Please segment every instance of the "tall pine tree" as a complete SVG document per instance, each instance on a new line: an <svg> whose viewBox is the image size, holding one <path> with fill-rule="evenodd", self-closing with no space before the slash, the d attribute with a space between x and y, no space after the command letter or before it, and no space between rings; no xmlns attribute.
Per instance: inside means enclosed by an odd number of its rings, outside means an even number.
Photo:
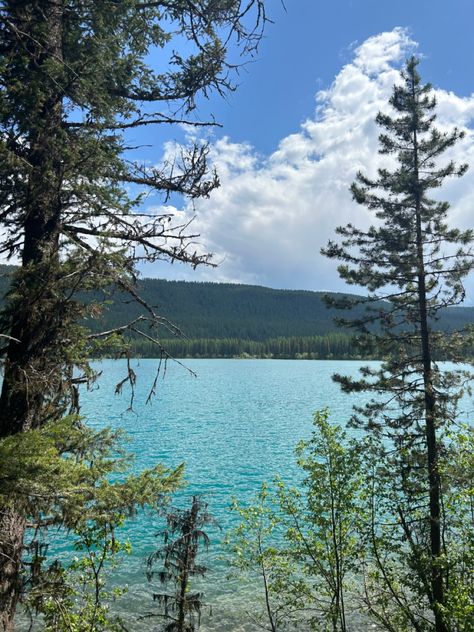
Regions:
<svg viewBox="0 0 474 632"><path fill-rule="evenodd" d="M138 296L134 283L136 261L164 259L197 265L209 260L193 251L191 231L170 216L144 212L141 202L146 191L162 192L165 200L174 193L196 198L208 195L218 184L218 177L207 165L207 147L199 141L177 152L175 157L151 166L132 153L126 131L156 125L188 124L211 125L192 116L198 97L232 89L229 76L236 63L228 57L232 41L248 54L257 46L265 19L262 0L216 0L2 0L0 8L0 255L17 258L21 265L14 277L1 324L5 357L4 376L0 399L0 439L40 430L78 408L78 385L92 378L87 362L98 342L129 330L156 341L170 325ZM0 495L0 631L12 630L14 613L22 590L22 559L27 503ZM112 286L128 292L143 306L143 314L113 331L88 337L76 322L97 316L101 303L83 304L84 293L106 291Z"/></svg>
<svg viewBox="0 0 474 632"><path fill-rule="evenodd" d="M464 175L467 165L441 164L438 159L464 135L459 131L441 132L434 126L436 102L429 84L423 85L417 72L418 60L412 57L406 64L400 85L395 85L390 102L394 114L378 114L376 121L384 129L379 138L381 154L396 157L394 166L379 169L375 180L359 173L351 189L355 201L375 212L377 223L365 231L350 225L336 229L342 237L341 243L330 242L323 253L340 261L339 274L350 284L367 288L368 298L336 301L338 307L345 308L361 301L367 309L365 317L345 323L359 331L358 344L375 350L385 359L379 368L365 367L359 380L337 375L336 379L347 392L367 391L375 395L369 404L354 411L353 423L368 430L378 442L380 457L383 461L379 471L390 498L390 510L395 517L392 555L398 550L414 580L408 589L413 601L421 600L422 608L415 615L397 593L402 577L394 583L383 569L379 575L409 629L445 632L452 629L445 609L450 588L449 549L451 543L443 509L443 490L449 482L443 478L440 465L447 431L456 419L457 407L467 375L462 371L446 371L435 361L434 355L459 362L459 335L436 332L437 313L446 306L459 304L464 298L463 280L474 266L470 248L474 232L450 228L447 223L449 204L430 197L429 192L440 187L447 177ZM430 617L423 619L431 611L433 627L427 627ZM382 307L373 305L380 300L386 301Z"/></svg>

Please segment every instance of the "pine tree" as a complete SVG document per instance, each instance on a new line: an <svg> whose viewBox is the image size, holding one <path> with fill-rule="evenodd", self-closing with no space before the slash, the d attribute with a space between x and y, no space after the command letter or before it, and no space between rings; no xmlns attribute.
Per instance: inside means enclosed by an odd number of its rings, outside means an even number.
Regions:
<svg viewBox="0 0 474 632"><path fill-rule="evenodd" d="M251 53L258 43L265 18L262 0L219 0L154 0L5 0L0 3L0 226L3 236L0 255L18 259L22 265L14 277L1 324L5 357L4 376L0 399L0 439L41 429L78 409L78 386L94 377L87 361L101 342L129 331L157 342L162 331L171 327L153 308L140 298L134 286L136 261L164 259L198 265L210 259L193 251L192 232L168 215L146 213L140 205L145 191L161 192L165 200L177 193L193 199L207 196L219 183L217 175L207 167L208 146L197 141L160 166L150 166L135 158L126 137L127 130L148 126L181 123L211 125L192 116L198 97L233 89L229 77L233 66L228 56L229 41L237 41L244 53ZM29 503L2 495L0 517L0 629L9 632L22 588L22 550ZM141 316L110 331L87 336L77 321L98 316L100 300L84 305L84 295L110 291L111 286L127 292L144 308ZM159 51L159 68L150 66L151 51ZM166 63L166 49L175 37L178 42ZM134 373L130 371L127 378L133 385Z"/></svg>
<svg viewBox="0 0 474 632"><path fill-rule="evenodd" d="M441 132L434 126L436 102L429 84L423 85L417 72L418 60L412 57L406 64L400 85L395 85L390 99L393 115L379 113L376 120L383 130L379 138L381 154L396 157L387 168L380 168L374 180L360 173L351 189L355 201L376 212L377 223L365 231L350 225L336 229L343 239L340 244L330 242L324 252L327 256L340 260L339 273L348 283L367 288L368 298L338 301L337 307L349 307L358 301L366 306L365 316L346 324L359 330L359 345L366 350L375 349L385 359L380 368L365 367L359 380L338 375L334 377L346 392L367 391L375 396L368 404L355 410L353 423L368 430L378 442L380 459L379 473L386 488L391 512L396 518L392 534L393 553L398 550L415 581L408 590L412 603L419 598L423 605L421 614L414 615L407 600L404 625L417 630L433 629L421 618L431 610L435 632L446 632L451 629L446 612L446 603L452 577L449 567L450 546L449 529L443 512L442 495L448 481L442 477L440 463L444 452L446 434L456 418L458 404L467 375L462 371L446 371L433 359L434 353L449 360L461 361L459 333L447 334L436 331L436 318L443 307L460 304L464 298L463 280L474 266L470 247L474 232L450 228L447 223L449 204L429 197L430 190L439 188L447 177L463 175L467 168L450 162L440 166L439 158L463 136L462 131ZM395 596L398 590L393 583L387 587ZM403 600L395 598L401 609ZM381 581L389 580L381 574Z"/></svg>
<svg viewBox="0 0 474 632"><path fill-rule="evenodd" d="M166 516L167 526L161 534L163 538L163 546L150 555L147 562L147 577L150 582L157 575L165 591L153 593L153 599L162 606L163 612L158 615L149 615L163 617L164 621L163 632L193 632L198 629L203 603L203 594L199 592L191 592L190 581L196 577L203 577L208 570L206 566L198 563L199 548L208 549L210 539L203 528L216 522L207 511L207 504L197 496L193 496L190 509L171 509ZM162 563L162 569L155 571L156 563Z"/></svg>

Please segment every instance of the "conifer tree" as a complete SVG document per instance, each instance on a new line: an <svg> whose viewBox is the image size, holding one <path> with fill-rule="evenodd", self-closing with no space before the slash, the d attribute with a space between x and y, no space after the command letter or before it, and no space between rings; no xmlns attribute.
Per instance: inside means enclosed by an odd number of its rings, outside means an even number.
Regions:
<svg viewBox="0 0 474 632"><path fill-rule="evenodd" d="M401 577L389 584L389 573L379 574L380 582L385 581L407 629L447 631L452 629L446 609L447 598L453 578L450 574L450 535L443 511L442 493L449 481L443 478L440 466L447 431L456 419L457 407L468 375L462 371L446 371L433 359L434 353L449 360L460 361L460 338L458 333L447 334L436 331L436 319L441 308L461 303L464 298L463 280L474 266L470 247L474 232L449 228L447 221L449 204L429 196L429 191L440 188L446 178L464 175L467 165L456 166L453 162L440 163L440 159L463 135L462 131L441 132L434 126L436 102L429 84L423 85L417 72L418 60L411 57L402 73L402 82L394 87L390 102L393 114L379 113L376 120L383 130L379 138L381 154L396 158L373 179L359 173L351 188L354 200L375 212L377 222L366 231L350 225L336 229L342 237L341 243L330 242L323 253L341 261L338 272L347 283L368 289L368 298L337 300L335 306L344 308L363 302L367 310L365 316L346 324L359 331L358 344L366 349L375 349L384 360L380 368L364 367L360 379L334 376L346 392L366 391L375 396L366 406L354 409L353 423L368 430L377 441L380 461L378 475L394 516L390 559L398 552L405 562L406 572L414 578L411 586L405 586L413 604L419 599L422 605L415 615L409 600L398 599L397 592Z"/></svg>
<svg viewBox="0 0 474 632"><path fill-rule="evenodd" d="M207 503L197 496L192 496L190 509L173 509L167 512L166 518L167 526L160 535L163 537L163 546L150 555L147 562L147 579L152 582L156 574L165 592L155 592L152 597L162 608L163 612L158 615L149 615L162 617L164 621L163 628L164 632L193 632L198 629L203 605L203 593L192 591L190 584L193 578L205 576L208 568L197 560L200 548L208 549L210 539L204 529L208 525L217 523L207 511ZM155 570L158 563L162 566L159 571Z"/></svg>
<svg viewBox="0 0 474 632"><path fill-rule="evenodd" d="M208 195L219 184L217 175L207 166L208 146L198 141L152 167L134 156L126 131L156 125L180 124L211 125L215 121L200 121L192 116L198 98L232 89L230 74L234 65L227 52L233 42L250 54L258 43L265 18L262 0L153 0L3 0L0 4L0 229L2 233L0 255L15 258L21 265L13 280L1 324L5 357L4 376L0 399L0 439L39 430L78 409L78 386L94 377L87 362L100 342L128 330L156 341L169 324L138 295L134 285L136 261L165 259L196 265L210 261L207 256L194 252L192 232L168 215L146 213L140 204L146 191L162 192L164 199L179 193L192 199ZM22 555L29 502L21 503L17 495L2 495L0 513L0 631L10 631L22 587ZM129 292L143 306L143 314L113 330L86 336L78 320L95 317L101 308L99 300L84 306L84 295L113 287ZM157 53L155 66L150 65L153 51ZM130 370L128 378L132 384L135 376Z"/></svg>

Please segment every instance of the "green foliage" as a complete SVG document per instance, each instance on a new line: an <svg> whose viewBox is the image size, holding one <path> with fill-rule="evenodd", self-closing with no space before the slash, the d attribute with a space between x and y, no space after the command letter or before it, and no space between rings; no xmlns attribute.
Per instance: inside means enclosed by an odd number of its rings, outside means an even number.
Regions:
<svg viewBox="0 0 474 632"><path fill-rule="evenodd" d="M327 410L314 414L314 430L310 439L299 443L296 449L297 461L305 475L300 488L289 488L279 479L275 480L276 490L271 496L265 484L251 506L243 507L235 503L233 509L238 512L242 522L229 538L234 555L233 563L234 567L261 578L266 608L260 619L267 619L267 629L274 631L288 629L295 624L319 631L344 632L350 629L347 619L347 609L354 611L354 595L361 554L361 535L365 521L362 460L363 442L349 441L342 430L329 422Z"/></svg>
<svg viewBox="0 0 474 632"><path fill-rule="evenodd" d="M232 89L230 50L251 54L259 42L266 19L262 0L184 0L155 2L92 0L27 0L23 2L5 1L0 6L0 197L1 256L21 261L12 275L0 316L4 360L0 407L0 629L10 631L22 590L22 555L26 524L30 520L82 529L89 519L98 528L114 523L144 505L158 506L164 494L176 488L181 471L168 472L159 466L134 477L125 477L123 456L116 456L114 433L91 433L71 414L80 412L79 390L96 378L88 360L106 347L124 356L131 354L125 332L156 342L165 321L137 292L135 267L138 261L178 261L195 265L209 263L210 255L189 248L191 238L181 220L143 207L144 195L154 193L166 201L170 195L205 198L219 183L216 172L208 166L208 146L198 139L184 147L167 147L164 158L147 162L131 148L127 134L137 128L163 124L215 125L215 121L188 117L200 97ZM89 332L87 322L97 320L112 287L140 304L141 315L106 331ZM134 386L135 376L129 365L123 382Z"/></svg>
<svg viewBox="0 0 474 632"><path fill-rule="evenodd" d="M446 516L445 538L447 552L446 565L449 570L450 578L448 585L445 610L447 619L452 622L452 629L457 632L474 628L474 458L474 430L472 426L462 425L449 435L446 451L441 460L440 467L443 479L447 481L444 492L444 509Z"/></svg>
<svg viewBox="0 0 474 632"><path fill-rule="evenodd" d="M93 431L76 416L72 415L37 429L0 439L0 501L5 510L12 507L27 520L32 540L26 547L30 553L24 558L22 575L25 607L34 616L40 615L46 630L53 632L70 631L79 632L123 629L109 607L123 590L105 587L109 567L114 565L119 554L130 551L130 543L120 543L114 532L140 509L162 509L169 497L182 483L183 465L171 471L159 465L135 475L127 474L132 460L124 451L122 434L109 430ZM74 549L83 554L66 565L48 552L48 529L60 526L75 539Z"/></svg>
<svg viewBox="0 0 474 632"><path fill-rule="evenodd" d="M265 358L327 359L350 359L369 358L380 359L380 355L372 344L358 345L347 332L340 328L334 320L338 310L325 308L322 294L317 292L280 290L252 286L209 283L177 282L146 278L139 281L140 294L149 305L159 304L163 321L159 338L162 347L174 358L200 357L204 358L246 356ZM84 299L91 303L91 310L82 323L88 332L96 333L113 329L144 314L143 306L130 301L125 293L104 291L100 293L91 292L84 295ZM117 333L105 338L96 338L87 342L86 354L93 357L120 357L127 351L135 356L155 358L160 356L160 350L155 343L131 332L124 346L124 336ZM450 331L461 329L474 320L474 307L452 307L440 311L435 329ZM5 276L0 276L0 296L8 290L8 278L15 268L4 267ZM468 336L463 336L462 357L474 357L474 347L470 344ZM353 317L360 318L364 311L362 306L350 313ZM436 348L435 357L442 360L445 355ZM169 323L179 323L183 336ZM77 349L74 356L79 357L85 350ZM95 303L101 303L102 309L94 308Z"/></svg>
<svg viewBox="0 0 474 632"><path fill-rule="evenodd" d="M147 562L147 577L150 582L157 576L161 585L170 589L165 592L154 592L153 599L163 608L161 613L151 613L148 617L161 617L164 621L161 629L165 632L193 632L199 628L201 612L203 605L203 594L195 591L191 592L191 580L196 577L203 577L209 569L196 560L201 547L208 549L209 539L204 527L215 522L207 510L207 504L194 495L189 509L171 509L166 514L167 527L160 535L163 539L163 546L150 555ZM161 566L160 570L156 570L156 564Z"/></svg>
<svg viewBox="0 0 474 632"><path fill-rule="evenodd" d="M233 338L215 339L191 339L183 338L165 339L161 341L163 346L172 357L177 358L234 358L238 357L286 359L328 359L332 358L349 359L356 357L361 357L361 353L352 342L351 337L346 334L333 333L322 336L304 337L279 338L260 341ZM131 352L141 357L157 357L156 345L146 341L136 340L130 340L130 346ZM99 351L105 355L112 353L107 346ZM364 359L368 355L363 353Z"/></svg>
<svg viewBox="0 0 474 632"><path fill-rule="evenodd" d="M429 576L427 572L432 562L424 547L425 531L416 529L417 523L408 525L403 508L406 501L403 477L393 468L387 471L386 463L390 464L390 458L386 451L381 451L377 441L370 441L366 446L363 457L364 487L366 518L361 536L361 553L359 562L363 575L364 590L359 597L369 615L382 629L394 632L429 631L435 629L429 597ZM451 431L439 464L443 490L443 554L439 562L446 573L446 599L442 610L449 631L458 632L471 629L473 620L474 589L472 571L474 564L473 529L473 500L472 475L474 463L472 427L462 427ZM419 523L423 520L423 505L418 508L419 514ZM425 585L419 580L424 577ZM392 484L387 480L390 475Z"/></svg>
<svg viewBox="0 0 474 632"><path fill-rule="evenodd" d="M252 585L258 582L259 587L258 608L250 601L248 614L260 628L274 632L288 629L300 622L301 612L306 603L307 587L298 576L298 568L285 548L279 546L284 527L275 496L269 494L268 486L263 483L259 492L248 507L240 505L237 500L233 500L232 511L237 513L241 522L226 538L226 544L233 556L231 562L233 569L231 576L248 577Z"/></svg>
<svg viewBox="0 0 474 632"><path fill-rule="evenodd" d="M76 529L92 520L99 525L119 516L132 516L139 507L160 507L167 496L181 484L183 466L170 470L158 465L137 475L125 475L131 464L131 460L123 450L121 434L110 430L94 431L87 426L76 416L69 416L41 428L0 439L0 498L4 506L22 507L22 513L36 524L57 522L69 529Z"/></svg>
<svg viewBox="0 0 474 632"><path fill-rule="evenodd" d="M127 591L126 587L116 588L108 588L107 581L110 571L118 565L121 557L131 552L130 542L120 542L115 535L115 529L122 525L118 519L110 523L86 523L75 529L74 534L78 539L74 542L74 548L77 553L69 564L64 565L57 561L50 563L46 569L41 568L46 560L46 555L41 556L41 545L35 547L35 554L31 557L30 567L36 570L31 579L31 585L25 605L33 621L39 616L42 628L46 632L81 632L102 631L119 632L126 629L120 618L113 613L113 603Z"/></svg>
<svg viewBox="0 0 474 632"><path fill-rule="evenodd" d="M300 442L296 449L297 461L307 477L302 481L305 492L304 506L299 508L293 500L299 496L293 491L280 488L280 504L293 521L288 535L298 545L295 553L305 566L305 573L316 579L317 587L313 585L314 599L323 612L315 620L316 629L324 623L327 629L344 631L348 629L346 618L346 608L347 594L350 590L350 579L358 569L361 526L364 520L361 492L363 481L361 458L364 448L363 442L348 441L346 433L330 422L327 410L315 413L313 434L310 440Z"/></svg>
<svg viewBox="0 0 474 632"><path fill-rule="evenodd" d="M170 322L177 323L184 334L191 339L235 339L259 341L280 338L305 338L345 332L334 321L341 314L335 309L327 309L324 300L324 293L299 290L278 290L270 288L237 284L184 282L158 279L141 279L139 283L140 291L149 304L158 304L162 315ZM139 306L124 301L126 297L115 291L110 297L111 305L105 309L102 317L105 328L110 328L141 314ZM474 321L474 307L452 307L440 311L436 326L442 331L457 330ZM349 313L352 318L362 318L366 310L362 302ZM163 323L161 338L170 339L166 324ZM88 320L88 325L94 331L100 324ZM335 299L345 296L334 294ZM377 307L384 307L381 302Z"/></svg>
<svg viewBox="0 0 474 632"><path fill-rule="evenodd" d="M462 363L464 345L472 345L472 331L441 333L435 323L446 306L456 306L464 300L463 280L474 267L470 248L474 238L473 230L462 231L448 226L449 203L430 196L431 190L440 188L446 178L463 176L468 166L441 161L443 153L464 137L461 131L442 132L435 127L435 101L430 84L423 85L417 70L418 59L407 60L400 83L394 86L390 102L391 114L379 113L376 120L382 128L379 153L396 159L389 166L379 168L375 179L359 173L351 188L354 200L374 212L377 223L365 230L350 225L336 229L342 239L341 243L330 242L323 253L340 261L339 275L350 284L366 288L372 311L369 317L353 320L350 316L344 323L359 332L360 343L377 350L384 361L380 367L363 367L358 379L340 375L334 376L346 393L367 391L373 397L366 406L355 407L352 424L371 432L377 465L373 474L371 540L374 559L372 583L367 605L385 629L449 632L452 622L447 612L451 581L456 574L450 566L457 543L449 537L451 518L444 508L445 499L454 489L449 476L441 467L444 453L448 448L449 433L458 416L458 405L473 374L464 369L448 370L438 364L439 357ZM352 309L359 299L330 300L332 306ZM387 303L383 311L378 307L382 299ZM393 522L389 525L385 522L388 515Z"/></svg>
<svg viewBox="0 0 474 632"><path fill-rule="evenodd" d="M330 422L327 411L316 413L312 437L298 444L295 452L304 477L298 488L289 488L278 478L272 493L265 483L249 507L234 502L233 508L240 518L240 525L228 535L227 542L233 555L232 565L239 575L245 573L252 585L259 584L262 597L259 612L254 606L250 614L262 628L273 631L292 629L311 629L316 631L339 632L372 627L393 632L427 632L435 628L426 586L420 586L419 578L431 562L423 549L422 538L406 520L400 504L402 482L397 472L392 469L393 485L387 483L387 452L381 452L379 443L371 438L351 438L338 426ZM443 533L445 546L441 563L448 572L447 590L443 612L449 631L456 632L471 630L473 622L474 586L472 572L474 565L473 491L474 435L471 427L465 427L451 434L449 445L440 465L443 473L444 495Z"/></svg>

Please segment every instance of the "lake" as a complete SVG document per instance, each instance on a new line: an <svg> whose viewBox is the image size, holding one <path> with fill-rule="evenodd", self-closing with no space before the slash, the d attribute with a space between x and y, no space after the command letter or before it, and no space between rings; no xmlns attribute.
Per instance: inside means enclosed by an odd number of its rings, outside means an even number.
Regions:
<svg viewBox="0 0 474 632"><path fill-rule="evenodd" d="M313 412L328 406L332 420L344 425L350 417L352 404L366 401L367 394L344 395L330 377L335 372L356 376L360 362L348 361L248 360L186 360L185 365L197 374L196 378L176 363L169 363L164 379L160 376L156 395L150 404L145 403L157 369L157 360L133 361L137 382L133 412L129 412L130 394L114 395L114 386L125 376L126 362L107 360L96 365L102 374L93 390L82 394L82 413L95 428L107 426L124 429L129 438L128 450L136 456L134 467L137 471L160 462L172 468L185 462L187 487L176 496L176 503L182 505L194 494L200 494L209 504L209 510L223 530L209 529L212 545L206 561L211 568L205 582L206 601L213 606L213 617L204 617L203 630L254 631L246 612L251 602L249 595L256 596L255 587L240 581L227 579L228 568L220 541L236 521L229 511L232 496L246 502L258 491L262 480L270 481L276 473L289 483L298 481L298 473L293 454L295 443L311 434ZM146 556L161 542L154 537L162 523L150 516L141 515L126 525L125 535L133 542L133 552L114 573L114 581L129 585L129 591L120 601L120 610L127 613L131 630L151 630L157 621L132 623L136 613L153 612L152 589L144 576Z"/></svg>
<svg viewBox="0 0 474 632"><path fill-rule="evenodd" d="M209 504L209 510L221 526L221 530L210 529L212 544L206 560L211 569L206 577L206 600L213 605L213 616L204 618L203 630L252 630L246 611L248 593L244 583L227 580L228 566L222 559L223 552L220 541L236 520L229 510L232 496L246 502L259 490L261 482L279 474L288 482L294 482L298 476L293 453L296 442L311 435L313 411L329 406L332 420L345 423L350 415L351 401L330 378L334 372L355 375L360 362L346 361L244 360L186 360L185 365L197 374L196 378L176 363L168 363L165 379L160 376L156 397L147 405L146 400L157 369L157 361L145 359L133 363L138 378L134 402L134 412L127 412L131 394L125 390L121 396L114 395L115 384L125 376L126 362L107 360L97 364L102 374L93 390L82 394L82 413L93 427L109 426L123 429L129 437L128 450L136 455L134 469L139 470L159 462L172 467L185 461L187 488L177 496L176 502L183 505L192 494L200 494ZM156 533L161 522L143 515L127 524L126 535L133 542L133 552L114 573L114 580L129 587L129 592L121 600L120 610L142 613L153 610L152 590L144 575L146 557L157 545ZM142 620L138 625L140 629L152 629L152 624Z"/></svg>

